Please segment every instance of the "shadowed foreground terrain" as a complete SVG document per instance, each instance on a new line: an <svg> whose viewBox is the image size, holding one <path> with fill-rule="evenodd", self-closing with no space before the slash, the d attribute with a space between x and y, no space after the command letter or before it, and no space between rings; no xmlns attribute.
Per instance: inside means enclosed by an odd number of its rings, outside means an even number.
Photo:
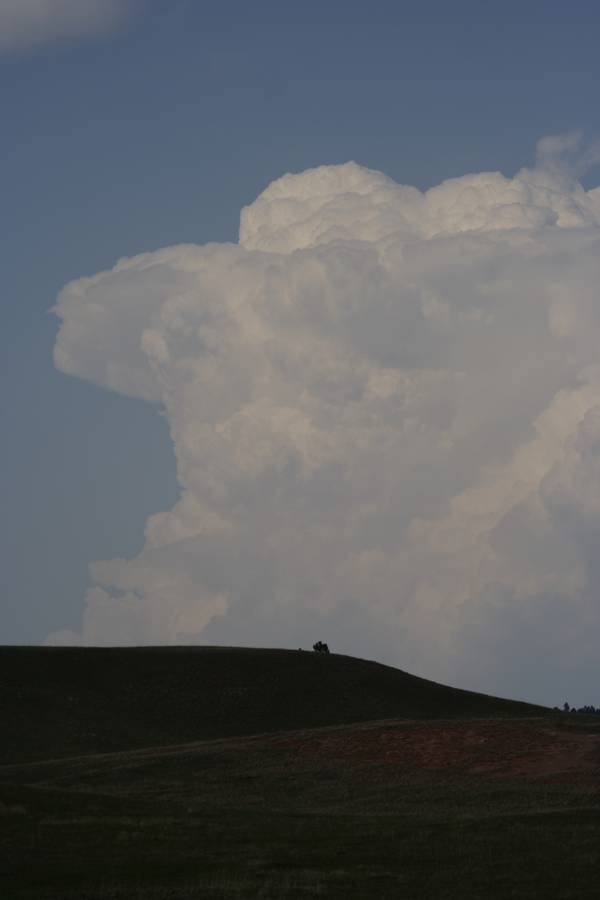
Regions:
<svg viewBox="0 0 600 900"><path fill-rule="evenodd" d="M0 774L0 896L16 900L186 900L190 898L453 898L596 898L598 890L600 721L448 689L375 664L349 658L282 651L210 649L120 650L57 650L1 649L2 721L9 725Z"/></svg>
<svg viewBox="0 0 600 900"><path fill-rule="evenodd" d="M385 718L420 718L534 715L537 707L445 687L377 663L338 655L326 656L306 651L210 647L119 648L56 648L0 647L0 710L3 726L0 761L19 761L143 747L296 728L338 724Z"/></svg>

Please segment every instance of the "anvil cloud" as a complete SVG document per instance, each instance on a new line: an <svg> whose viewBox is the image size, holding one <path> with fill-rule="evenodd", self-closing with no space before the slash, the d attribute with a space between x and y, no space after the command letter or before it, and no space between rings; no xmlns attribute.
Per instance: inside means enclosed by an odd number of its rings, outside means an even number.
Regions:
<svg viewBox="0 0 600 900"><path fill-rule="evenodd" d="M564 162L578 153L578 135L541 140L536 165L509 179L498 173L467 174L423 192L350 162L278 178L241 214L240 243L176 246L121 261L110 271L72 282L61 292L55 309L62 322L55 349L55 365L64 372L164 407L170 425L182 495L176 506L147 520L145 545L137 558L94 563L80 633L59 632L49 637L55 643L207 643L305 645L322 636L335 648L388 661L413 671L473 687L543 699L582 672L596 680L600 670L600 568L596 551L600 521L600 190L583 190L577 165Z"/></svg>

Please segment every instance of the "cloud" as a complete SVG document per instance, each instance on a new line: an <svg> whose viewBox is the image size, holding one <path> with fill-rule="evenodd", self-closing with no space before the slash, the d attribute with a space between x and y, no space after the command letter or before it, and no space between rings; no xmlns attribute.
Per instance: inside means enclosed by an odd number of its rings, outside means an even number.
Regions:
<svg viewBox="0 0 600 900"><path fill-rule="evenodd" d="M583 133L579 131L573 131L568 133L544 137L537 143L537 161L536 168L538 174L548 173L552 179L570 181L573 186L576 179L581 177L600 163L600 140L596 140L583 147Z"/></svg>
<svg viewBox="0 0 600 900"><path fill-rule="evenodd" d="M600 517L597 481L600 471L600 189L587 191L560 166L561 152L574 150L574 138L541 141L537 165L509 179L496 172L453 178L423 193L353 163L286 175L273 182L241 215L240 243L176 246L120 261L112 270L66 285L55 309L62 322L54 353L57 368L123 394L163 405L170 424L182 496L173 509L149 517L144 548L135 559L94 563L80 633L60 632L49 637L54 643L232 643L307 646L320 636L338 650L379 658L422 674L486 690L558 702L569 685L578 687L580 702L592 702L581 686L598 682L600 573L594 552Z"/></svg>
<svg viewBox="0 0 600 900"><path fill-rule="evenodd" d="M69 41L104 36L125 23L137 4L137 0L0 0L0 54L12 54L57 41Z"/></svg>

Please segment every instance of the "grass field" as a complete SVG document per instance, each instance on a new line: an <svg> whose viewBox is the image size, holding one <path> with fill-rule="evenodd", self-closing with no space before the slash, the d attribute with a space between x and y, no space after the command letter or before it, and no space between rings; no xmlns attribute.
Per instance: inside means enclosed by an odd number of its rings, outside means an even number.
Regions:
<svg viewBox="0 0 600 900"><path fill-rule="evenodd" d="M195 689L200 710L210 710L209 690L232 692L237 679L255 672L278 672L275 695L297 678L297 664L318 673L312 716L325 716L339 689L335 665L341 666L365 715L351 722L281 724L279 702L273 699L271 728L268 679L257 692L251 684L244 697L262 697L260 709L247 709L235 736L235 722L224 720L223 735L214 736L217 708L208 722L179 723L171 741L141 743L145 713L139 711L129 729L115 717L112 737L99 735L96 748L86 730L94 714L61 720L44 753L41 738L51 727L28 714L21 718L21 747L16 724L0 770L0 896L9 900L107 900L211 898L461 898L594 898L598 896L600 813L600 721L559 714L442 688L386 668L349 659L270 651L224 651L212 653L178 652L189 659L214 660L223 677L180 687L187 703ZM80 686L67 677L69 651L54 651L54 662L46 663L46 693L66 690L72 698L93 693L89 682ZM137 686L135 664L127 670L126 657L151 660L174 651L96 651L92 664L99 673L111 658L129 672L133 691L151 691L153 683ZM1 650L4 714L17 703L16 666ZM393 700L393 672L397 675L396 715L366 717L369 696L377 709ZM146 727L154 735L161 713L157 697ZM402 709L417 706L420 690L425 715L402 715ZM66 679L60 688L47 670L54 664ZM97 696L106 696L115 676L105 675ZM350 695L346 707L328 711L333 718L352 713ZM59 752L69 748L79 741L85 751L77 755ZM448 712L435 705L446 690ZM177 688L176 678L165 687L164 698ZM311 717L308 701L295 715ZM109 706L97 720L108 728ZM42 657L47 651L21 651Z"/></svg>

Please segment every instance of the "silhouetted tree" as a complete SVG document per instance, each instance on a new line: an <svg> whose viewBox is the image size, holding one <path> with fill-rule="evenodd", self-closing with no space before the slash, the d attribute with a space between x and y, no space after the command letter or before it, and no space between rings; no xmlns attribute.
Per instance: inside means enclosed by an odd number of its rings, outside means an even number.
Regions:
<svg viewBox="0 0 600 900"><path fill-rule="evenodd" d="M318 641L313 645L313 649L315 652L329 654L329 649L327 644L321 641Z"/></svg>
<svg viewBox="0 0 600 900"><path fill-rule="evenodd" d="M573 714L600 715L600 707L596 707L593 705L585 705L578 708L574 706L572 708L566 701L562 708L564 712L569 712ZM553 709L558 710L558 707L553 707Z"/></svg>

